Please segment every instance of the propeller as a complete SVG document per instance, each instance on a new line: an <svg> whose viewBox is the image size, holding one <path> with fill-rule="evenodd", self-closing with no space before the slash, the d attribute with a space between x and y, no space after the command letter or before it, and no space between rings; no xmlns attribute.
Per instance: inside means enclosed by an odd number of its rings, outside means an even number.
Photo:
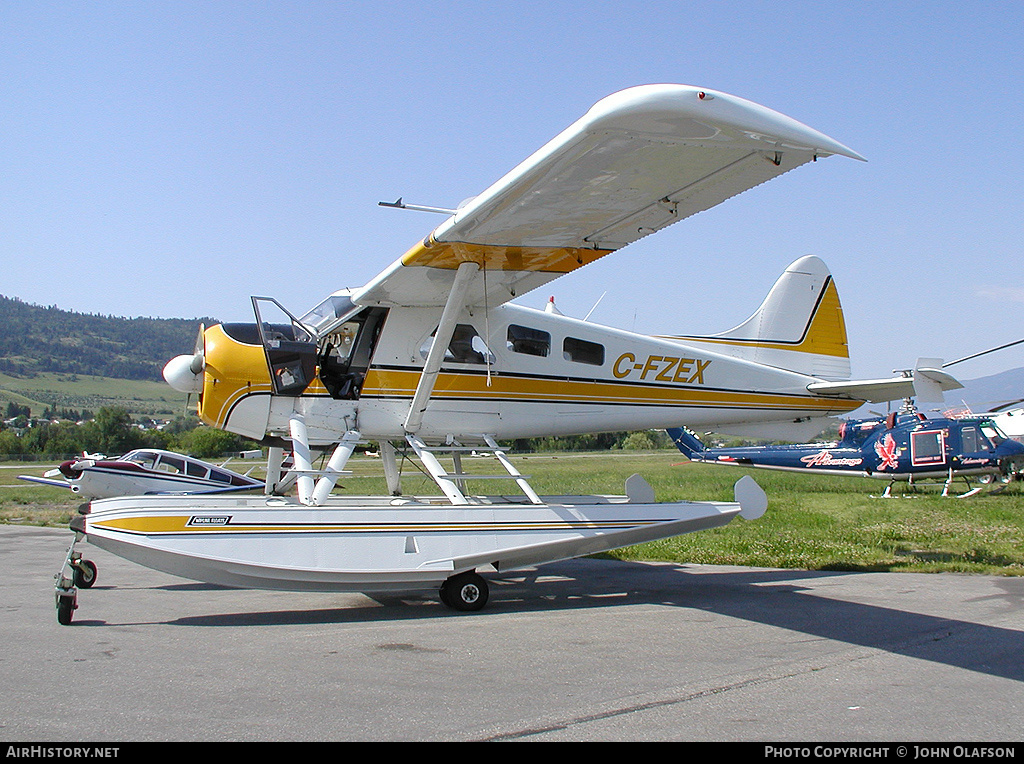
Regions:
<svg viewBox="0 0 1024 764"><path fill-rule="evenodd" d="M188 394L190 400L191 393L201 393L203 386L203 373L205 369L205 326L201 323L193 354L180 355L170 360L163 369L163 375L168 384L174 389Z"/></svg>

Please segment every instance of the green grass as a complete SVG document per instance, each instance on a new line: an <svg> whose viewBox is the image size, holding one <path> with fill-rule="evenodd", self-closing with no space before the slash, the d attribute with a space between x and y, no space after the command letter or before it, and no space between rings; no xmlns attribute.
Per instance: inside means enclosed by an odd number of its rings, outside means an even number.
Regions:
<svg viewBox="0 0 1024 764"><path fill-rule="evenodd" d="M0 403L5 408L10 401L23 405L29 405L34 416L38 416L49 406L65 409L96 411L100 408L115 406L124 408L134 414L171 417L184 413L186 396L171 389L165 382L116 379L104 377L50 373L42 373L33 377L23 378L0 374Z"/></svg>
<svg viewBox="0 0 1024 764"><path fill-rule="evenodd" d="M611 553L620 559L826 570L946 572L1024 575L1024 486L1014 483L1001 494L984 494L965 499L942 498L937 487L921 489L905 498L879 498L887 483L871 479L830 477L691 464L673 451L649 453L543 454L515 456L516 464L540 494L623 493L624 480L636 471L654 487L658 501L689 500L732 501L732 486L743 474L751 474L769 495L769 507L765 516L755 521L735 520L725 527L631 547ZM0 468L0 522L63 526L80 502L70 491L16 481L16 474L41 475L46 466L28 463L14 469ZM336 490L350 494L384 492L380 460L358 457L348 464L354 474ZM436 486L407 463L403 470L403 488L407 494L438 494ZM490 459L465 459L465 469L492 472L496 467ZM479 490L497 490L492 481L477 484Z"/></svg>

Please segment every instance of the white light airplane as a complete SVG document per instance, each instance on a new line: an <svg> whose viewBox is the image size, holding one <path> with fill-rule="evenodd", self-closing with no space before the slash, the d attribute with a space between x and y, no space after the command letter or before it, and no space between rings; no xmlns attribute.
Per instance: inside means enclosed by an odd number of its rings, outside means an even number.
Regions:
<svg viewBox="0 0 1024 764"><path fill-rule="evenodd" d="M725 524L738 514L756 518L767 506L763 491L750 479L737 483L735 503L657 503L642 477L629 478L625 496L539 497L499 444L504 439L676 426L802 438L821 431L828 417L850 411L868 400L890 400L941 388L949 380L929 369L908 378L852 382L841 306L829 271L817 257L803 257L788 268L754 317L731 331L709 337L642 335L512 304L512 299L670 225L808 162L832 155L861 159L857 153L797 121L733 95L681 85L648 85L612 94L489 188L454 211L395 203L389 205L445 212L448 219L364 287L338 291L299 319L270 298L253 297L257 323L212 326L203 330L195 352L170 361L164 375L174 388L199 395L198 413L207 424L259 440L270 449L266 497L148 497L97 501L71 525L80 538L149 567L208 582L268 589L376 591L439 588L442 601L462 611L483 607L488 589L477 568L507 569L573 557ZM390 496L344 497L331 493L357 443L378 442ZM517 496L471 494L460 455L471 450L493 454ZM402 493L397 451L413 452L444 496L414 497ZM57 591L58 619L69 623L76 596L65 565ZM313 470L313 453L332 452L325 470ZM281 470L282 454L293 451L295 469ZM294 479L298 496L275 495Z"/></svg>
<svg viewBox="0 0 1024 764"><path fill-rule="evenodd" d="M47 471L43 477L18 475L21 480L70 489L85 499L93 499L161 493L172 494L202 494L254 490L264 487L264 482L219 466L186 455L158 449L137 449L118 457L108 458L102 455L86 454L79 458L65 461L55 469Z"/></svg>

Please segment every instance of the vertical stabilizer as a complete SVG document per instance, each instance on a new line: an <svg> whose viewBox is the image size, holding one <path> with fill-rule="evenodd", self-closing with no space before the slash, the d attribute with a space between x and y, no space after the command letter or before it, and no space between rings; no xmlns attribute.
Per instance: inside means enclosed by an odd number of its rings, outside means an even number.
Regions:
<svg viewBox="0 0 1024 764"><path fill-rule="evenodd" d="M684 455L691 460L704 451L705 447L696 434L687 428L680 427L665 430L673 442Z"/></svg>
<svg viewBox="0 0 1024 764"><path fill-rule="evenodd" d="M706 347L716 352L829 380L846 380L851 375L846 330L838 292L828 268L820 258L808 255L793 262L779 278L758 310L744 322L730 330L717 335L677 337L689 344Z"/></svg>

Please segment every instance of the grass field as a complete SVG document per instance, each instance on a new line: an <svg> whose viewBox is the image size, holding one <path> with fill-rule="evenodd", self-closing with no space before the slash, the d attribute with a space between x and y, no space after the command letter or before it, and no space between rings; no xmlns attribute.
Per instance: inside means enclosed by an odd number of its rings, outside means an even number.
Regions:
<svg viewBox="0 0 1024 764"><path fill-rule="evenodd" d="M115 379L104 377L44 373L28 378L14 377L0 373L0 404L4 407L9 402L30 406L33 416L39 416L48 407L95 411L102 407L113 406L122 407L134 414L169 418L184 413L186 396L173 390L164 382Z"/></svg>
<svg viewBox="0 0 1024 764"><path fill-rule="evenodd" d="M732 500L732 485L744 474L751 474L767 492L770 506L765 516L751 523L738 518L725 527L620 550L613 555L623 559L807 569L979 573L1024 576L1024 484L1013 484L1000 494L982 494L967 499L941 498L938 488L924 488L904 498L878 498L887 483L863 478L839 478L689 464L675 451L578 454L520 454L515 462L540 494L595 493L621 494L626 477L639 472L655 489L657 500ZM0 522L64 526L80 502L70 491L18 481L17 474L41 475L48 465L27 463L0 467ZM382 493L385 485L379 459L355 457L348 465L354 474L335 490L351 494ZM403 469L403 490L409 494L438 494L434 484L407 462ZM494 471L490 460L466 459L467 469ZM479 490L496 490L492 484L477 483Z"/></svg>

